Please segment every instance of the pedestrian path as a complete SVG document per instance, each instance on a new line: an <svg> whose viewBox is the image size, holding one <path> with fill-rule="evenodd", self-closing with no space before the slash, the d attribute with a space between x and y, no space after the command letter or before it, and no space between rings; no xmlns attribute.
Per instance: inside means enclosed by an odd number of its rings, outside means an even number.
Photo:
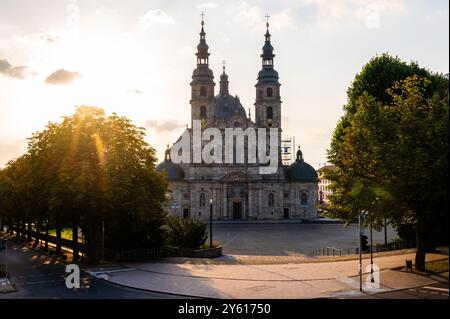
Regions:
<svg viewBox="0 0 450 319"><path fill-rule="evenodd" d="M359 292L358 260L347 260L335 262L318 262L269 264L209 263L197 263L193 261L186 260L182 263L170 263L161 261L149 263L128 263L119 265L125 267L126 271L112 271L102 278L116 284L141 289L181 295L211 298L308 298L339 297ZM414 254L410 252L399 255L382 256L374 258L374 262L380 269L380 287L375 289L366 288L365 293L372 293L418 287L435 283L434 279L421 275L396 271L391 269L404 266L406 259L414 259ZM441 260L447 257L440 254L427 254L427 261ZM363 270L370 264L370 259L363 259ZM363 280L367 279L368 274L365 273ZM95 269L89 270L95 274Z"/></svg>

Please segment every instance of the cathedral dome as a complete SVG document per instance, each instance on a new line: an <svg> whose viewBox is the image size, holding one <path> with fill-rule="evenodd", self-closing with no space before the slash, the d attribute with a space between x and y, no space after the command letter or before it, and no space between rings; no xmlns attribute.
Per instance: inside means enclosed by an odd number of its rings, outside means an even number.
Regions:
<svg viewBox="0 0 450 319"><path fill-rule="evenodd" d="M304 161L302 153L300 148L297 153L297 160L292 164L286 168L286 175L289 180L299 182L309 182L314 183L318 182L318 176L316 170L310 165Z"/></svg>
<svg viewBox="0 0 450 319"><path fill-rule="evenodd" d="M167 180L170 181L176 181L184 179L185 175L184 170L178 165L172 162L169 156L169 150L170 149L166 150L165 158L164 162L161 163L156 166L156 171L161 172L165 171L167 174Z"/></svg>
<svg viewBox="0 0 450 319"><path fill-rule="evenodd" d="M240 102L239 98L226 94L220 94L215 97L215 119L227 119L234 115L241 115L246 117L246 113L244 108Z"/></svg>

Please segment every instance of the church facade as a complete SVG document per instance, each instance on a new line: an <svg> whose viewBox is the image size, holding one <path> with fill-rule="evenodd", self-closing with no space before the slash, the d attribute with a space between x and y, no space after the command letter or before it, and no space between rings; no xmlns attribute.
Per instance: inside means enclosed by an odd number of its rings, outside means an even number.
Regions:
<svg viewBox="0 0 450 319"><path fill-rule="evenodd" d="M159 171L165 172L171 189L167 207L168 211L176 215L204 219L208 219L212 210L213 220L295 219L317 219L317 190L318 180L316 170L304 161L302 151L298 150L295 162L288 166L283 165L281 159L281 147L277 150L279 158L275 174L261 174L258 163L239 162L227 163L195 163L191 161L184 163L175 163L171 160L170 151L171 147L167 148L164 161L155 168ZM257 78L255 104L255 121L247 114L238 97L230 94L228 76L225 72L225 66L220 77L220 85L218 94L216 94L213 71L209 68L209 48L206 42L203 20L196 55L197 65L193 72L191 84L191 126L186 132L192 136L193 122L197 120L202 122L202 128L214 127L224 132L226 128L255 128L278 129L278 146L281 142L282 126L281 120L282 104L278 72L274 68L274 49L271 43L271 37L268 24L261 56L262 66ZM248 145L245 141L245 159L247 159ZM225 151L221 152L225 158Z"/></svg>

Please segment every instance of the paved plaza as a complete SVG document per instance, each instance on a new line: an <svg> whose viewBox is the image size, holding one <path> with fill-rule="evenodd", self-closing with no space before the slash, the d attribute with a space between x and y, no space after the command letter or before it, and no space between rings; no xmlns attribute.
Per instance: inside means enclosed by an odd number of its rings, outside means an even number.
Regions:
<svg viewBox="0 0 450 319"><path fill-rule="evenodd" d="M192 297L237 299L284 298L330 298L363 297L369 294L393 292L402 289L410 289L442 283L447 283L447 287L440 292L448 299L448 277L425 276L415 273L393 270L393 268L404 266L405 259L413 259L415 254L410 251L402 251L394 255L386 256L380 255L375 257L374 261L381 271L377 275L379 287L372 287L364 284L364 293L359 292L358 265L357 259L336 262L324 261L320 258L311 258L310 262L302 263L291 263L259 265L232 263L223 264L212 261L186 259L180 263L157 262L139 263L122 263L111 267L110 271L106 268L100 269L86 269L91 273L104 279L109 282L128 287ZM427 261L441 260L449 257L441 254L427 254ZM368 274L366 266L370 264L370 259L364 258L363 263L364 275L363 282L368 281Z"/></svg>
<svg viewBox="0 0 450 319"><path fill-rule="evenodd" d="M356 249L359 245L358 238L358 226L354 224L345 227L341 224L323 224L275 223L219 223L213 224L213 239L218 241L223 245L223 254L236 255L246 255L287 256L292 255L305 254L311 251L328 247L333 247L341 249ZM379 231L373 230L373 243L384 244L384 230ZM387 238L389 242L399 236L388 225ZM369 235L369 230L365 228L365 234Z"/></svg>

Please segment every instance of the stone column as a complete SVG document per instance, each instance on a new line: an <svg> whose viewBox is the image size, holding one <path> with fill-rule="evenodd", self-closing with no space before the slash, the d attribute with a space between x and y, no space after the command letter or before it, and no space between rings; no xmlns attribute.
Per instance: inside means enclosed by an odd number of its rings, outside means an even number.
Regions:
<svg viewBox="0 0 450 319"><path fill-rule="evenodd" d="M250 218L252 217L252 211L253 213L252 206L252 190L250 187L248 190L248 208L247 217Z"/></svg>
<svg viewBox="0 0 450 319"><path fill-rule="evenodd" d="M260 219L264 217L264 214L262 204L262 189L259 189L258 191L259 195L258 202L258 218Z"/></svg>
<svg viewBox="0 0 450 319"><path fill-rule="evenodd" d="M227 206L227 190L226 185L225 183L223 190L223 217L225 220L228 219Z"/></svg>
<svg viewBox="0 0 450 319"><path fill-rule="evenodd" d="M282 184L280 184L281 186L281 188L279 192L280 196L279 216L277 217L282 218L284 217L284 190Z"/></svg>

